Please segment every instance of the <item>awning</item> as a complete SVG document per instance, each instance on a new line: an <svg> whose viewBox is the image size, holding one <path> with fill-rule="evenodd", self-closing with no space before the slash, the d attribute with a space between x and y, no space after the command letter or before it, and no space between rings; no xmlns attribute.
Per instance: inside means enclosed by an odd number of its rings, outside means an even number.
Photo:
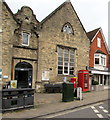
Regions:
<svg viewBox="0 0 110 120"><path fill-rule="evenodd" d="M94 74L99 74L106 75L110 75L110 72L102 71L95 70L91 70L91 73Z"/></svg>

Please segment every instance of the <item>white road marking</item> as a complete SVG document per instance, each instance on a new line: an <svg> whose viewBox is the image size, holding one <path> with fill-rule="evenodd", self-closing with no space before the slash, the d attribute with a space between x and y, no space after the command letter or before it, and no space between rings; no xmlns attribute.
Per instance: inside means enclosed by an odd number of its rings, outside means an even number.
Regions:
<svg viewBox="0 0 110 120"><path fill-rule="evenodd" d="M104 118L101 114L97 114L98 117L100 118Z"/></svg>
<svg viewBox="0 0 110 120"><path fill-rule="evenodd" d="M89 105L88 106L82 107L76 109L70 110L65 111L54 114L43 116L38 118L51 118L63 115L74 112L85 109L93 106ZM102 102L94 104L93 103L94 106L102 104Z"/></svg>
<svg viewBox="0 0 110 120"><path fill-rule="evenodd" d="M108 111L104 109L103 112L108 113Z"/></svg>
<svg viewBox="0 0 110 120"><path fill-rule="evenodd" d="M99 106L100 109L104 109L104 107L103 106Z"/></svg>
<svg viewBox="0 0 110 120"><path fill-rule="evenodd" d="M99 112L96 108L94 111L95 113L99 113Z"/></svg>
<svg viewBox="0 0 110 120"><path fill-rule="evenodd" d="M100 112L93 106L91 106L91 107L95 113L96 113L99 118L104 118L102 114L97 114ZM104 107L100 105L99 108L103 110L104 113L108 113L109 112L105 109L104 108ZM107 115L110 116L110 114Z"/></svg>
<svg viewBox="0 0 110 120"><path fill-rule="evenodd" d="M93 106L91 106L91 107L96 114L99 118L104 118L102 114L97 114L100 112ZM108 111L104 109L104 107L103 106L99 106L99 108L103 110L103 112L108 113Z"/></svg>
<svg viewBox="0 0 110 120"><path fill-rule="evenodd" d="M92 109L97 109L93 106L91 106Z"/></svg>

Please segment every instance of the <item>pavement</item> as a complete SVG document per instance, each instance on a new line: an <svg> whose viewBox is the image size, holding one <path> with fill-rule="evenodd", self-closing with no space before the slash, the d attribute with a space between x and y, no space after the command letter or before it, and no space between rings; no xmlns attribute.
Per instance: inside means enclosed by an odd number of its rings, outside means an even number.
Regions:
<svg viewBox="0 0 110 120"><path fill-rule="evenodd" d="M43 115L45 119L45 115L47 115L57 113L63 111L74 109L80 107L92 104L104 101L108 99L110 99L108 95L108 93L110 90L106 89L106 90L99 91L95 91L84 93L83 94L83 100L76 100L69 102L62 102L62 94L60 93L52 93L54 94L48 93L35 93L35 103L34 108L24 109L19 110L15 111L7 112L9 113L4 113L2 114L2 118L27 118L25 119L29 118L33 118L38 117L36 118L43 117Z"/></svg>

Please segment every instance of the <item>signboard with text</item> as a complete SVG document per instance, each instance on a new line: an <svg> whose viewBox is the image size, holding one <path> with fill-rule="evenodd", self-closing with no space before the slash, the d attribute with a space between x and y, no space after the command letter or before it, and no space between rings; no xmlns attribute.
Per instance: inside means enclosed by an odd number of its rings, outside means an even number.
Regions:
<svg viewBox="0 0 110 120"><path fill-rule="evenodd" d="M49 71L43 71L42 74L42 80L44 80L48 81L49 79Z"/></svg>
<svg viewBox="0 0 110 120"><path fill-rule="evenodd" d="M12 80L10 81L11 85L11 88L17 88L17 80Z"/></svg>

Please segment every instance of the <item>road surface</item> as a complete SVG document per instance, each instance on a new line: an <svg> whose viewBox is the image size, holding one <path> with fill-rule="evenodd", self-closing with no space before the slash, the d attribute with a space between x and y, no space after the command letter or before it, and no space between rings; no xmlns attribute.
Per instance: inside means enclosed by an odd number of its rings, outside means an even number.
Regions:
<svg viewBox="0 0 110 120"><path fill-rule="evenodd" d="M110 104L110 100L108 101L106 101L95 104L90 105L78 108L72 110L68 110L63 112L61 112L54 114L41 117L42 118L104 118L104 120L110 120L110 111L108 111L108 107Z"/></svg>

